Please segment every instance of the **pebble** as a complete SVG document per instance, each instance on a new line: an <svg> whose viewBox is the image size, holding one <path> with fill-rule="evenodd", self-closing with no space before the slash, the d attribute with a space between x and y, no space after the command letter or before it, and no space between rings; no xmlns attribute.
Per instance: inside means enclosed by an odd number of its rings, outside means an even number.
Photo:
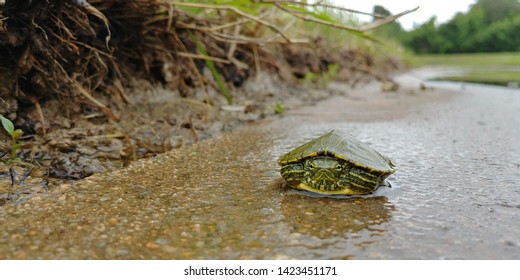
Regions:
<svg viewBox="0 0 520 280"><path fill-rule="evenodd" d="M42 230L43 233L47 235L49 235L54 231L49 227L44 227Z"/></svg>
<svg viewBox="0 0 520 280"><path fill-rule="evenodd" d="M157 244L164 245L168 243L168 240L161 238L157 239L155 241Z"/></svg>
<svg viewBox="0 0 520 280"><path fill-rule="evenodd" d="M275 212L274 209L270 208L262 208L261 210L260 208L260 213L265 215L269 215L274 213Z"/></svg>
<svg viewBox="0 0 520 280"><path fill-rule="evenodd" d="M146 244L146 248L153 250L157 249L158 247L159 249L159 245L157 245L157 244L153 242L149 242Z"/></svg>
<svg viewBox="0 0 520 280"><path fill-rule="evenodd" d="M105 230L106 228L104 224L99 224L95 226L95 229L100 232L106 231Z"/></svg>
<svg viewBox="0 0 520 280"><path fill-rule="evenodd" d="M34 196L36 197L33 197L29 200L32 201L39 201L43 199L39 196Z"/></svg>

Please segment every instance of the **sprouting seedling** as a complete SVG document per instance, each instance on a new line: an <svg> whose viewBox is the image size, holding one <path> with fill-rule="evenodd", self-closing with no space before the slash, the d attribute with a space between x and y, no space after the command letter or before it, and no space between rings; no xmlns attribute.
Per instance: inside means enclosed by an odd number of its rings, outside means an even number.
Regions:
<svg viewBox="0 0 520 280"><path fill-rule="evenodd" d="M16 129L15 131L14 125L11 121L0 114L0 118L2 125L4 129L11 137L11 153L10 158L7 162L8 165L21 160L17 157L17 153L23 144L23 142L17 140L23 135L23 131L20 129Z"/></svg>
<svg viewBox="0 0 520 280"><path fill-rule="evenodd" d="M278 101L275 106L275 114L283 114L285 110L284 104L280 101Z"/></svg>

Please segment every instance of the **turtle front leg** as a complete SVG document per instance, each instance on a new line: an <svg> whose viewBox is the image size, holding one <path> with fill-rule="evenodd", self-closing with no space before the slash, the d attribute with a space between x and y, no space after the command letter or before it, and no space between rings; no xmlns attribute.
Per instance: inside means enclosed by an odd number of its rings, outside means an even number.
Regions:
<svg viewBox="0 0 520 280"><path fill-rule="evenodd" d="M377 189L379 184L377 178L373 175L361 169L355 167L351 167L348 171L341 175L337 183L338 189L347 189L351 190L352 194L366 194L371 193Z"/></svg>
<svg viewBox="0 0 520 280"><path fill-rule="evenodd" d="M298 186L301 182L305 180L306 170L304 169L304 165L301 163L291 163L293 164L288 164L282 167L280 172L282 176L286 181L289 186Z"/></svg>

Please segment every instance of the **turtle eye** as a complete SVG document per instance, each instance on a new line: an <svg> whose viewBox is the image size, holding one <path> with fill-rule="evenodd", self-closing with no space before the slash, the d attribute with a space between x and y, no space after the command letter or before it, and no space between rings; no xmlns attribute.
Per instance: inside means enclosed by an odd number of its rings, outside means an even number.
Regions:
<svg viewBox="0 0 520 280"><path fill-rule="evenodd" d="M336 165L335 167L336 171L342 171L343 170L343 166L341 165Z"/></svg>
<svg viewBox="0 0 520 280"><path fill-rule="evenodd" d="M307 165L306 163L307 168L312 169L314 169L316 166L313 161L307 161Z"/></svg>

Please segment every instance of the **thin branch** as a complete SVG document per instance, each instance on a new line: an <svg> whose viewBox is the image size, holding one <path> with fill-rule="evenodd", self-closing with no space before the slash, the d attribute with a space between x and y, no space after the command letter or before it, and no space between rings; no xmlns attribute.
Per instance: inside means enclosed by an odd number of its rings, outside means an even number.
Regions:
<svg viewBox="0 0 520 280"><path fill-rule="evenodd" d="M416 7L415 9L405 11L398 14L381 19L369 24L364 25L360 27L353 27L322 20L307 15L303 16L296 12L287 8L280 4L273 2L276 7L285 12L293 16L301 19L305 21L313 22L324 25L333 27L334 28L357 32L365 32L383 25L393 21L400 17L415 11L420 7Z"/></svg>
<svg viewBox="0 0 520 280"><path fill-rule="evenodd" d="M217 62L223 63L225 64L229 64L232 63L228 60L216 57L203 55L199 54L195 54L186 52L177 52L176 54L182 57L192 58L197 59L211 60Z"/></svg>
<svg viewBox="0 0 520 280"><path fill-rule="evenodd" d="M81 94L94 104L100 108L103 112L113 120L118 121L120 120L120 117L115 114L110 108L96 99L83 87L82 87L80 83L75 80L69 79L69 82L70 80L72 86Z"/></svg>
<svg viewBox="0 0 520 280"><path fill-rule="evenodd" d="M346 8L341 6L337 6L326 3L319 1L315 3L307 3L299 1L289 0L257 0L253 2L255 2L277 4L284 4L297 5L311 7L320 7L333 9L358 14L372 16L378 18L382 18L383 16L377 14L369 13L357 10Z"/></svg>
<svg viewBox="0 0 520 280"><path fill-rule="evenodd" d="M234 57L234 54L236 50L237 44L238 43L231 43L227 54L227 58L239 69L248 69L249 67L248 65L240 61ZM234 34L237 35L240 33L240 26L238 25L235 26Z"/></svg>
<svg viewBox="0 0 520 280"><path fill-rule="evenodd" d="M173 23L174 13L173 5L169 5L168 10L168 19L167 24L166 31L169 32L173 29L171 29Z"/></svg>
<svg viewBox="0 0 520 280"><path fill-rule="evenodd" d="M259 38L241 35L239 34L235 35L213 31L213 28L210 28L202 26L198 26L191 24L186 24L179 22L176 23L177 27L195 30L203 32L214 39L224 42L231 43L247 44L248 43L260 44L275 43L287 43L286 39L282 40L276 40L281 37L277 32L272 35L267 37ZM293 38L291 43L299 44L303 43L307 43L310 41L308 39L300 38Z"/></svg>
<svg viewBox="0 0 520 280"><path fill-rule="evenodd" d="M293 43L293 40L290 38L281 30L276 26L260 18L244 12L240 10L235 7L226 5L217 5L205 4L191 3L169 2L173 5L188 7L197 8L211 9L220 10L229 10L234 12L246 18L250 19L270 28L279 34L289 43Z"/></svg>
<svg viewBox="0 0 520 280"><path fill-rule="evenodd" d="M252 20L247 18L243 18L237 21L231 22L216 26L210 28L211 31L216 31L227 28L232 27L239 25L242 25Z"/></svg>
<svg viewBox="0 0 520 280"><path fill-rule="evenodd" d="M45 118L40 104L38 100L35 96L32 96L31 99L36 108L38 115L39 118L42 126L42 130L44 137L46 137Z"/></svg>
<svg viewBox="0 0 520 280"><path fill-rule="evenodd" d="M419 9L419 5L417 7L411 10L407 10L395 15L389 16L378 20L372 23L368 24L362 26L360 31L363 32L370 30L394 21L398 18L410 13L414 12Z"/></svg>
<svg viewBox="0 0 520 280"><path fill-rule="evenodd" d="M281 10L293 16L301 19L305 21L314 22L323 25L330 26L334 28L347 30L351 31L360 32L359 28L352 27L327 21L326 21L305 15L305 16L301 15L295 11L288 9L282 5L277 3L274 3L275 6Z"/></svg>
<svg viewBox="0 0 520 280"><path fill-rule="evenodd" d="M251 43L262 45L260 44L275 43L286 43L286 40L277 40L279 37L278 33L269 38L262 38L260 39L252 37L240 35L235 36L223 33L208 33L207 35L211 37L220 41L231 43L240 43L244 44ZM296 44L309 43L309 39L293 39L292 43Z"/></svg>

